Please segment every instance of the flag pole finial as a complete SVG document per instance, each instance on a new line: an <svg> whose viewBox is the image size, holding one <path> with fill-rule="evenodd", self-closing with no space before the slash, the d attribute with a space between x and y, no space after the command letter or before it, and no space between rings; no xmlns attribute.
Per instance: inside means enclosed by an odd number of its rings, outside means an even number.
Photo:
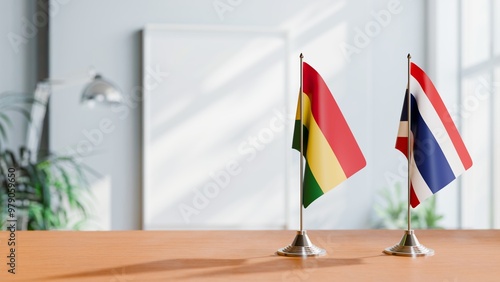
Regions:
<svg viewBox="0 0 500 282"><path fill-rule="evenodd" d="M411 60L409 59L411 59L411 54L409 52L407 55L407 59Z"/></svg>

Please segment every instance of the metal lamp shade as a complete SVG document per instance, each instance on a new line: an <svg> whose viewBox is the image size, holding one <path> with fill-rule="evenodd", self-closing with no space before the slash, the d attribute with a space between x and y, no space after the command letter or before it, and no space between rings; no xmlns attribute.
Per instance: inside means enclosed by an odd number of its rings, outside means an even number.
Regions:
<svg viewBox="0 0 500 282"><path fill-rule="evenodd" d="M94 102L113 104L117 104L122 102L122 96L120 92L116 86L110 82L104 79L100 75L96 75L94 79L87 85L83 91L81 101L83 103L90 104L94 104Z"/></svg>

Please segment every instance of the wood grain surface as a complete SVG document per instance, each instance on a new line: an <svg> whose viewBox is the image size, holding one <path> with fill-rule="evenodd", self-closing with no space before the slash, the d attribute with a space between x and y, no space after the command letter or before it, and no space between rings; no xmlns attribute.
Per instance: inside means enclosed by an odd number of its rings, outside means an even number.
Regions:
<svg viewBox="0 0 500 282"><path fill-rule="evenodd" d="M422 244L435 250L435 256L418 258L397 257L383 254L382 249L398 243L404 231L390 230L342 230L338 231L307 231L313 243L327 250L328 254L324 257L303 259L276 256L276 250L291 243L296 231L124 231L92 232L56 231L20 231L16 233L16 274L8 274L9 232L0 232L0 281L193 281L439 281L444 282L467 281L500 281L500 230L417 230L416 234Z"/></svg>

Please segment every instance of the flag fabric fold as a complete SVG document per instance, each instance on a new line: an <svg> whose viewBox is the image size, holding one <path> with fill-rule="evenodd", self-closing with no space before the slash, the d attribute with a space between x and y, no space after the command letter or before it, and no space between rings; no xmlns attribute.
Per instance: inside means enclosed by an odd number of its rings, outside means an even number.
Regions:
<svg viewBox="0 0 500 282"><path fill-rule="evenodd" d="M437 90L424 71L415 64L411 62L410 69L411 120L411 138L412 159L410 160L411 172L410 203L412 207L418 206L423 200L439 191L472 166L472 160L458 131ZM408 90L405 97L395 148L399 150L408 158L408 94Z"/></svg>
<svg viewBox="0 0 500 282"><path fill-rule="evenodd" d="M297 110L292 147L300 152L300 127L303 126L303 138L304 150L302 154L305 158L306 162L303 187L303 204L306 208L315 200L328 191L332 189L361 169L366 166L366 161L341 111L326 84L318 72L309 65L303 61L303 121L301 121L300 110L300 94Z"/></svg>

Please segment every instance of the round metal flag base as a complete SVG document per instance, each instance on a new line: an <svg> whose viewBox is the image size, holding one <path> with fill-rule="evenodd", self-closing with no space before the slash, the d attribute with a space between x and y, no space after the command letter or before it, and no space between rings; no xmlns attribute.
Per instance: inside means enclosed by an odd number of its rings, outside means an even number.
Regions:
<svg viewBox="0 0 500 282"><path fill-rule="evenodd" d="M318 247L313 244L308 237L305 230L301 231L297 231L297 234L293 242L289 246L282 248L277 251L277 254L283 256L300 257L317 256L321 256L326 254L325 250Z"/></svg>
<svg viewBox="0 0 500 282"><path fill-rule="evenodd" d="M424 245L420 244L413 230L406 230L400 243L393 246L385 249L383 252L390 255L405 256L411 257L430 256L434 255L434 250L425 247Z"/></svg>

